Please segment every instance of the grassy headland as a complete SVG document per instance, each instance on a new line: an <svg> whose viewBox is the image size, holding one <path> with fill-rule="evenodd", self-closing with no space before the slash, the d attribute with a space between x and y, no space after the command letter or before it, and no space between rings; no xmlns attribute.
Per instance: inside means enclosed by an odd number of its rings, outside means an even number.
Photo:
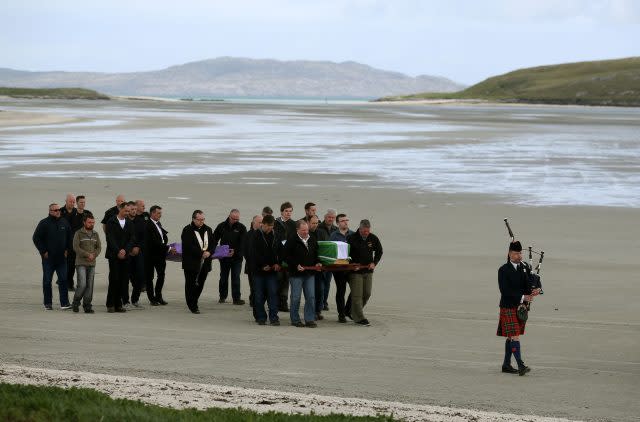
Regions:
<svg viewBox="0 0 640 422"><path fill-rule="evenodd" d="M578 105L631 106L640 106L640 56L622 59L572 63L526 68L489 78L462 91L451 93L423 93L404 96L385 97L375 101L452 100L476 100L515 103L532 103Z"/></svg>
<svg viewBox="0 0 640 422"><path fill-rule="evenodd" d="M110 100L109 96L100 93L93 90L78 88L41 88L37 89L29 88L5 87L0 87L0 96L8 96L13 98L42 99L77 99L100 100Z"/></svg>
<svg viewBox="0 0 640 422"><path fill-rule="evenodd" d="M287 421L320 422L393 422L393 417L360 417L341 415L292 415L274 412L262 413L239 409L223 409L213 408L205 410L188 409L180 410L153 405L148 405L138 401L111 398L106 394L89 389L79 388L64 389L57 387L29 386L0 383L0 421L32 422L79 421L134 421L138 422L149 421L180 421L184 422L207 421L233 422L242 421L265 422Z"/></svg>

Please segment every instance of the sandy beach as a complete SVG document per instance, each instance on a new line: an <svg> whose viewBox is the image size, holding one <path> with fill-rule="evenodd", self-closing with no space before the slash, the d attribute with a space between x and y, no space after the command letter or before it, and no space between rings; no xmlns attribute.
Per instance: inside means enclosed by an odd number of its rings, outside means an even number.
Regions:
<svg viewBox="0 0 640 422"><path fill-rule="evenodd" d="M501 196L482 193L447 193L404 187L370 174L310 173L283 165L281 171L247 171L219 174L156 175L150 178L110 176L119 172L163 163L170 170L174 159L197 165L205 159L197 152L150 151L127 154L105 151L94 165L109 176L63 176L76 168L73 161L55 163L56 177L28 176L30 172L48 170L46 165L29 163L46 155L20 156L20 163L0 166L0 194L6 198L0 280L0 363L14 367L50 369L340 397L577 420L637 421L640 366L640 288L636 282L640 267L637 259L640 209L632 207L564 206L528 206L505 202ZM87 194L87 208L101 216L119 194L163 206L163 224L174 242L195 208L203 209L210 226L223 220L232 206L240 209L244 224L266 204L276 209L286 199L294 204L294 216L302 217L304 203L312 199L322 211L330 206L348 214L354 227L360 218L369 218L384 247L384 260L375 274L372 300L365 310L372 327L338 324L332 286L329 311L317 330L290 328L286 314L281 327L257 327L248 307L217 303L218 264L209 275L200 303L201 315L190 314L185 306L183 276L178 263L168 263L165 296L170 305L116 315L106 314L107 260L101 259L96 270L95 315L43 311L40 261L31 241L32 232L52 201L63 203L66 192ZM523 378L499 373L504 341L495 335L498 307L497 269L505 260L507 236L502 220L508 216L519 240L545 250L544 279L545 294L535 300L523 341L523 357L533 371ZM179 117L173 120L147 116L119 123L140 134L130 142L143 142L147 128L184 128L202 124L189 113L201 112L197 104L170 105ZM0 143L12 136L46 136L49 112L28 122L14 110L0 112ZM20 113L37 113L61 102L14 103L3 101L0 106L21 107ZM364 106L348 112L373 124L377 117ZM238 152L207 156L207 165L222 165ZM216 112L242 114L243 105L215 105ZM89 154L80 146L64 158L81 160ZM313 118L330 117L331 112L313 110ZM56 132L61 140L80 129ZM109 106L128 111L131 101ZM62 118L86 118L80 110L76 116L54 114ZM242 294L248 296L248 283L243 275ZM100 130L117 138L116 131L105 126ZM35 125L13 133L10 126ZM92 163L80 167L90 172Z"/></svg>

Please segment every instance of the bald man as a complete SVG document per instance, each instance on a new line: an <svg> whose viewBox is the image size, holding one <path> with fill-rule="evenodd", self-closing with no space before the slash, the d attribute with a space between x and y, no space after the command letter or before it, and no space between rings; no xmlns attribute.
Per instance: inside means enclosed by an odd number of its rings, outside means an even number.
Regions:
<svg viewBox="0 0 640 422"><path fill-rule="evenodd" d="M120 205L125 202L125 198L124 195L120 194L116 197L115 203L117 204L115 206L111 208L106 211L103 218L101 222L103 229L104 230L106 234L106 225L107 223L110 219L118 214Z"/></svg>
<svg viewBox="0 0 640 422"><path fill-rule="evenodd" d="M60 209L60 217L66 220L71 230L71 234L72 238L76 230L82 226L82 216L79 216L77 209L75 208L76 204L76 198L72 193L67 193L65 201L65 206ZM75 263L76 255L72 248L69 248L66 258L67 268L67 289L72 292L75 291L74 274L75 276Z"/></svg>

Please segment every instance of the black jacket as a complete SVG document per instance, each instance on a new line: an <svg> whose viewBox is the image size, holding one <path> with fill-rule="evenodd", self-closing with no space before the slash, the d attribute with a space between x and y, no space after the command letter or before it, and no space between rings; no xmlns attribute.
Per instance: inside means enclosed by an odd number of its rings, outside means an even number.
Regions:
<svg viewBox="0 0 640 422"><path fill-rule="evenodd" d="M301 273L297 268L298 265L305 266L313 266L319 263L318 254L318 245L316 240L311 236L309 236L308 247L306 247L298 235L295 232L294 235L290 236L284 247L284 259L288 266L287 270L292 275L299 275L303 273L316 273L312 270L306 270Z"/></svg>
<svg viewBox="0 0 640 422"><path fill-rule="evenodd" d="M236 222L232 225L229 224L229 220L227 219L217 226L213 233L213 244L228 245L232 249L234 249L234 255L229 258L222 258L225 259L235 261L243 259L243 244L247 230L243 223Z"/></svg>
<svg viewBox="0 0 640 422"><path fill-rule="evenodd" d="M252 252L252 245L255 233L254 234L255 230L251 227L245 235L245 238L243 242L243 251L242 251L245 262L245 266L244 273L249 275L251 271L251 264L250 260Z"/></svg>
<svg viewBox="0 0 640 422"><path fill-rule="evenodd" d="M92 213L90 211L85 209L82 214L77 212L77 208L73 208L71 212L67 211L66 207L61 207L61 217L66 219L69 224L71 228L73 233L83 227L83 216L88 213Z"/></svg>
<svg viewBox="0 0 640 422"><path fill-rule="evenodd" d="M168 251L168 237L167 235L168 231L161 227L162 238L155 224L150 218L145 224L144 239L144 254L145 260L157 261L166 259L166 255Z"/></svg>
<svg viewBox="0 0 640 422"><path fill-rule="evenodd" d="M148 212L143 212L142 214L136 215L133 220L135 236L136 236L136 246L140 247L143 252L146 248L145 241L146 223L150 218Z"/></svg>
<svg viewBox="0 0 640 422"><path fill-rule="evenodd" d="M353 263L360 264L364 266L371 263L378 264L383 254L383 249L380 241L377 236L372 233L370 233L366 239L363 239L358 230L351 235L347 237L347 242L350 246L350 254ZM363 268L358 271L360 273L368 273L373 271L367 268Z"/></svg>
<svg viewBox="0 0 640 422"><path fill-rule="evenodd" d="M287 240L291 236L296 235L296 224L294 220L290 219L285 222L282 221L281 217L279 217L275 220L274 229L275 233L277 234L279 238L283 240Z"/></svg>
<svg viewBox="0 0 640 422"><path fill-rule="evenodd" d="M531 293L526 272L523 266L521 266L522 270L518 271L514 268L510 261L499 267L498 274L498 282L501 295L499 306L503 308L514 308L519 305L523 295L527 295Z"/></svg>
<svg viewBox="0 0 640 422"><path fill-rule="evenodd" d="M323 220L323 222L320 222L316 231L318 232L318 240L329 240L329 239L331 235L334 231L338 230L338 226L332 225L328 228L326 225Z"/></svg>
<svg viewBox="0 0 640 422"><path fill-rule="evenodd" d="M194 272L202 271L205 272L211 272L212 263L212 257L205 259L200 268L203 250L202 249L195 234L196 229L200 234L202 239L204 240L204 233L207 232L208 240L208 246L206 250L213 254L215 248L215 244L213 241L213 232L211 228L204 223L202 227L198 228L192 223L184 227L181 235L182 249L182 267L185 271Z"/></svg>
<svg viewBox="0 0 640 422"><path fill-rule="evenodd" d="M101 223L106 225L110 219L118 214L118 208L119 207L115 206L106 211L102 220Z"/></svg>
<svg viewBox="0 0 640 422"><path fill-rule="evenodd" d="M105 257L108 259L118 259L117 255L120 250L124 249L128 255L136 244L135 235L133 224L129 218L125 216L125 223L124 228L120 226L117 215L111 218L106 224L106 230L105 228L107 245Z"/></svg>
<svg viewBox="0 0 640 422"><path fill-rule="evenodd" d="M326 231L322 231L318 229L315 230L317 231L311 232L313 231L309 231L310 236L315 237L313 238L317 241L328 241L329 237L326 233Z"/></svg>
<svg viewBox="0 0 640 422"><path fill-rule="evenodd" d="M73 234L70 226L66 219L49 216L39 222L33 234L32 239L34 244L41 255L48 252L48 260L53 263L58 263L65 260L64 252L72 250L72 244Z"/></svg>
<svg viewBox="0 0 640 422"><path fill-rule="evenodd" d="M267 235L260 229L251 231L252 236L251 240L250 259L249 259L251 271L252 273L257 272L264 273L263 268L266 266L272 266L276 264L280 265L282 261L281 256L282 244L277 234L273 231Z"/></svg>

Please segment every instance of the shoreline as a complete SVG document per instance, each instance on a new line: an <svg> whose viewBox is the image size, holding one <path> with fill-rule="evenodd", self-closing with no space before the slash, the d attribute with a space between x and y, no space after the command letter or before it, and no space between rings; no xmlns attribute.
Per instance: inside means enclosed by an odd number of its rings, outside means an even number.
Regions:
<svg viewBox="0 0 640 422"><path fill-rule="evenodd" d="M327 415L334 413L356 416L364 416L391 415L399 420L409 422L453 422L463 420L479 422L569 422L569 419L544 417L531 415L516 415L440 406L417 405L404 403L299 393L187 382L178 382L166 379L151 379L128 376L119 376L73 371L65 371L0 364L0 382L15 384L62 387L60 388L89 388L106 394L113 398L137 400L150 404L179 409L194 408L201 410L213 407L222 408L239 408L264 413L273 411L290 414L310 414Z"/></svg>

